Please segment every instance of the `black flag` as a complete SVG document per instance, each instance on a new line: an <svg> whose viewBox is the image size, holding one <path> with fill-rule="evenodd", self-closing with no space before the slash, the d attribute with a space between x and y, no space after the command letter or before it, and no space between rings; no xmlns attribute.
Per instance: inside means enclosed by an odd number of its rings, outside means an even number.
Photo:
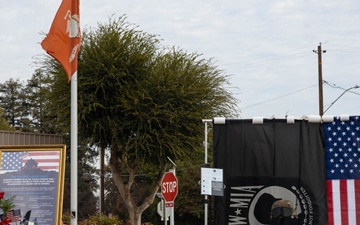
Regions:
<svg viewBox="0 0 360 225"><path fill-rule="evenodd" d="M227 119L226 124L220 125L214 124L214 167L223 169L224 175L225 193L224 197L215 197L215 225L236 224L254 225L275 224L327 225L327 221L325 155L321 124L304 121L297 121L293 124L289 124L284 120L277 119L273 120L264 120L263 124L252 124L252 120L231 120Z"/></svg>

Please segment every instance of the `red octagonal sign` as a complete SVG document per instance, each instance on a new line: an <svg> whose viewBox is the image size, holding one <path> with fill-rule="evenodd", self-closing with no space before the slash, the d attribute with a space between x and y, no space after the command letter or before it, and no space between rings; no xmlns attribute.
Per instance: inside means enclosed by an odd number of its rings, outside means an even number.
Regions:
<svg viewBox="0 0 360 225"><path fill-rule="evenodd" d="M178 181L174 173L170 172L166 172L162 180L161 188L161 192L166 202L173 202L175 199L177 195L178 191Z"/></svg>

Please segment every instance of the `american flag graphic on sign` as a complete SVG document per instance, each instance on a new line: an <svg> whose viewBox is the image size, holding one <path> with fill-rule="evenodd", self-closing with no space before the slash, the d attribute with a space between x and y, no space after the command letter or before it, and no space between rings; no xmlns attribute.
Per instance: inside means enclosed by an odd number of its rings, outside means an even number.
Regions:
<svg viewBox="0 0 360 225"><path fill-rule="evenodd" d="M7 212L7 218L11 220L11 222L16 222L21 221L21 212L18 208L18 210L12 210Z"/></svg>
<svg viewBox="0 0 360 225"><path fill-rule="evenodd" d="M58 171L59 167L60 152L58 151L28 151L30 152L25 152L22 156L22 162L24 166L28 161L32 159L38 163L37 167L45 171Z"/></svg>
<svg viewBox="0 0 360 225"><path fill-rule="evenodd" d="M60 151L28 151L26 152L2 152L1 169L0 175L7 172L12 172L21 170L30 160L33 165L38 168L45 171L58 171L59 169Z"/></svg>
<svg viewBox="0 0 360 225"><path fill-rule="evenodd" d="M1 168L1 174L8 172L12 172L20 170L22 166L22 160L21 155L22 157L22 152L4 152L2 153Z"/></svg>
<svg viewBox="0 0 360 225"><path fill-rule="evenodd" d="M360 224L360 116L350 116L348 121L341 121L340 118L335 118L333 123L323 123L326 154L327 190L328 214L328 225L347 225Z"/></svg>

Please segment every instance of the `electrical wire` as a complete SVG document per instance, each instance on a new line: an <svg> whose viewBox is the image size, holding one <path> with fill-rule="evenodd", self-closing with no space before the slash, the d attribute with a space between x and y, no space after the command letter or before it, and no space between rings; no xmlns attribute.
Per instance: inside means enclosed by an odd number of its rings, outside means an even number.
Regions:
<svg viewBox="0 0 360 225"><path fill-rule="evenodd" d="M342 52L347 53L352 52L356 53L360 52L360 48L359 50L349 49L331 49L326 51L331 52Z"/></svg>
<svg viewBox="0 0 360 225"><path fill-rule="evenodd" d="M329 46L341 47L337 49L335 48L336 49L327 48L327 51L341 52L348 53L353 52L355 53L360 52L360 47L358 46L350 46L336 45L332 44Z"/></svg>
<svg viewBox="0 0 360 225"><path fill-rule="evenodd" d="M360 95L360 93L350 90L348 90L345 88L339 86L333 83L331 85L328 81L324 80L323 79L323 83L327 85L332 88L340 89L344 91L347 90L347 92L354 93L352 94Z"/></svg>
<svg viewBox="0 0 360 225"><path fill-rule="evenodd" d="M242 66L236 67L238 69L245 69L253 67L255 67L269 63L281 61L290 60L296 58L298 58L309 54L311 54L307 52L303 52L301 53L297 53L292 55L282 56L261 61L247 64Z"/></svg>
<svg viewBox="0 0 360 225"><path fill-rule="evenodd" d="M224 66L231 66L233 65L237 68L241 69L245 69L251 67L260 65L276 61L279 61L291 59L303 56L312 53L309 51L302 51L294 54L286 55L281 55L288 52L292 52L303 49L307 49L311 46L309 45L307 46L306 46L294 49L288 50L274 54L265 56L258 57L248 60L246 65L236 67L238 65L235 65L243 62L239 62L225 63L221 65Z"/></svg>
<svg viewBox="0 0 360 225"><path fill-rule="evenodd" d="M268 100L253 104L253 105L246 106L242 108L241 109L241 110L244 109L252 107L266 103L272 101L285 97L295 94L308 89L312 88L316 86L318 86L318 84L314 84L316 85L312 85L308 87L295 91L281 96L274 98Z"/></svg>

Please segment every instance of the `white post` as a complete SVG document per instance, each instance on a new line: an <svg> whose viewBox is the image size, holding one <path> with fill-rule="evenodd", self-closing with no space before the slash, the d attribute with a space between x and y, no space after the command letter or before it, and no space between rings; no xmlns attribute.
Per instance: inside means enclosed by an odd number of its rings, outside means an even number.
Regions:
<svg viewBox="0 0 360 225"><path fill-rule="evenodd" d="M73 75L71 79L71 144L71 182L71 214L70 225L77 225L78 212L78 139L77 141L78 135L78 116L77 118L78 107L77 98L78 100L77 89L77 70Z"/></svg>
<svg viewBox="0 0 360 225"><path fill-rule="evenodd" d="M205 151L205 167L208 163L207 148L208 139L207 141L208 137L207 122L205 122L205 141L204 145ZM204 204L204 217L205 215L204 221L204 225L207 225L208 223L208 195L205 195Z"/></svg>
<svg viewBox="0 0 360 225"><path fill-rule="evenodd" d="M170 225L174 225L174 203L173 201L173 206L171 207L170 216ZM171 158L167 156L167 158L171 163L173 165L173 169L170 169L169 172L172 172L176 177L176 167L177 167L175 163L171 160Z"/></svg>
<svg viewBox="0 0 360 225"><path fill-rule="evenodd" d="M212 120L203 120L203 121L205 125L204 130L205 136L204 140L205 156L205 166L207 166L208 162L208 122L212 122ZM208 195L205 195L204 204L204 225L207 225L208 223Z"/></svg>
<svg viewBox="0 0 360 225"><path fill-rule="evenodd" d="M167 215L168 217L166 210L166 203L165 199L163 199L163 203L164 217L164 225L167 225Z"/></svg>
<svg viewBox="0 0 360 225"><path fill-rule="evenodd" d="M171 206L170 217L170 225L175 225L174 220L174 202L172 208ZM172 172L176 177L176 169L175 164L172 165L174 165L172 170L169 171Z"/></svg>

